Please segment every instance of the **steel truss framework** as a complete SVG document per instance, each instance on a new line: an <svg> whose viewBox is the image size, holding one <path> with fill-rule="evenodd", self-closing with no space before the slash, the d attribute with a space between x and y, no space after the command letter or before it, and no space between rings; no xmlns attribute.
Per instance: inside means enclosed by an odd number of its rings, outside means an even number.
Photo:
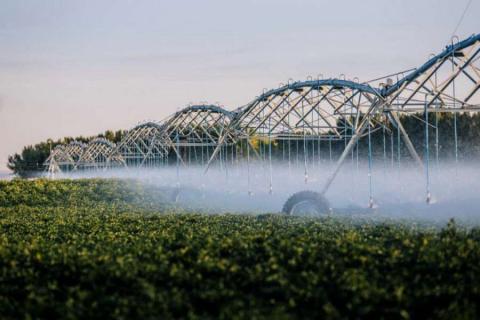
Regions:
<svg viewBox="0 0 480 320"><path fill-rule="evenodd" d="M73 141L66 145L59 145L54 148L45 162L45 165L50 173L53 173L59 171L69 171L75 169L78 162L86 147L86 145L78 141Z"/></svg>
<svg viewBox="0 0 480 320"><path fill-rule="evenodd" d="M197 160L201 156L203 162L205 152L209 154L209 150L217 147L221 138L225 144L231 144L235 138L224 130L229 126L234 114L219 106L213 105L207 105L195 105L189 106L177 112L165 121L164 128L164 135L168 141L167 143L172 149L178 159L184 163L187 153L190 161L192 152Z"/></svg>
<svg viewBox="0 0 480 320"><path fill-rule="evenodd" d="M433 57L423 65L398 81L394 85L383 88L382 95L386 97L389 110L400 112L423 112L426 107L428 112L452 112L479 111L480 103L480 96L477 94L480 88L480 34L457 43L447 46L443 52Z"/></svg>
<svg viewBox="0 0 480 320"><path fill-rule="evenodd" d="M115 144L109 141L104 138L96 138L89 142L84 151L80 157L77 163L77 168L87 169L90 168L107 168L107 167L124 165L125 161L120 154L116 152Z"/></svg>
<svg viewBox="0 0 480 320"><path fill-rule="evenodd" d="M273 140L327 140L344 139L348 142L323 190L327 190L347 155L365 133L367 128L375 130L390 123L400 131L403 139L413 158L422 162L399 120L399 113L430 112L469 112L480 111L480 35L474 35L462 41L449 45L439 54L432 57L423 65L405 75L398 73L396 79L388 79L386 85L371 82L365 83L339 79L312 80L292 83L263 93L247 105L231 112L214 105L196 105L187 107L177 112L160 124L148 123L133 128L115 148L105 142L90 143L78 163L84 166L94 166L98 162L100 167L121 163L128 166L165 164L171 154L184 163L185 150L195 150L199 147L212 148L209 164L215 159L224 147L233 147L245 140L250 144L251 139L258 138Z"/></svg>
<svg viewBox="0 0 480 320"><path fill-rule="evenodd" d="M83 143L78 141L73 141L66 145L65 147L65 151L69 156L73 162L74 165L78 162L86 147L87 146ZM73 163L69 163L70 166Z"/></svg>
<svg viewBox="0 0 480 320"><path fill-rule="evenodd" d="M161 165L168 154L169 150L168 142L163 134L163 127L159 124L155 122L147 122L136 126L132 129L128 131L126 135L116 147L113 153L121 156L124 161L126 166L153 167Z"/></svg>
<svg viewBox="0 0 480 320"><path fill-rule="evenodd" d="M71 162L71 158L66 154L65 150L65 146L61 145L57 145L51 152L48 158L46 159L45 164L47 167L48 172L54 173L54 172L62 170L60 168L60 163Z"/></svg>
<svg viewBox="0 0 480 320"><path fill-rule="evenodd" d="M230 129L235 131L235 137L250 136L266 136L278 139L320 136L325 139L334 138L336 139L351 135L363 114L367 113L373 101L381 95L373 88L350 81L330 79L331 80L322 80L299 82L266 92L242 109L234 120Z"/></svg>
<svg viewBox="0 0 480 320"><path fill-rule="evenodd" d="M233 115L232 113L218 106L212 105L193 105L185 108L177 112L172 116L166 120L164 133L172 145L186 147L202 145L216 146L221 136L225 135L225 128L228 126ZM230 142L233 137L227 134L226 136Z"/></svg>

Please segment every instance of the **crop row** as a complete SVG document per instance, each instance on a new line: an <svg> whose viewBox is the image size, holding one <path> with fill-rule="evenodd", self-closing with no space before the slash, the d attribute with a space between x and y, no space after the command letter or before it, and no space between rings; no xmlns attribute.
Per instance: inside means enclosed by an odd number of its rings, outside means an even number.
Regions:
<svg viewBox="0 0 480 320"><path fill-rule="evenodd" d="M310 219L272 215L234 215L174 214L167 209L160 212L135 206L122 206L106 201L88 202L83 206L77 205L77 196L71 196L71 201L59 206L56 201L36 200L25 204L12 198L12 186L6 183L1 190L11 202L0 208L0 314L2 318L293 318L450 319L454 318L475 319L479 317L480 285L480 230L476 228L462 229L452 223L442 229L430 228L409 223L355 221L348 219ZM123 188L120 182L85 181L35 182L44 184L43 189L33 188L27 181L22 187L37 198L52 188L71 193L75 190L99 190L98 183L105 188ZM142 196L141 188L125 198L115 198L117 202Z"/></svg>

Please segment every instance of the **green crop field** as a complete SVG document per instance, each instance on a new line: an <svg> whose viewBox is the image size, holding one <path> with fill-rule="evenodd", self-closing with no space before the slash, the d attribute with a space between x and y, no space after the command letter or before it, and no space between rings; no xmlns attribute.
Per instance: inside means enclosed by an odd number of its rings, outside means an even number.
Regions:
<svg viewBox="0 0 480 320"><path fill-rule="evenodd" d="M276 215L211 215L181 211L169 204L161 189L147 188L134 181L98 180L32 181L0 182L0 318L8 319L31 318L37 319L140 318L249 318L401 319L478 319L480 315L480 229L457 226L452 222L445 226L432 226L401 221L337 218L305 218Z"/></svg>

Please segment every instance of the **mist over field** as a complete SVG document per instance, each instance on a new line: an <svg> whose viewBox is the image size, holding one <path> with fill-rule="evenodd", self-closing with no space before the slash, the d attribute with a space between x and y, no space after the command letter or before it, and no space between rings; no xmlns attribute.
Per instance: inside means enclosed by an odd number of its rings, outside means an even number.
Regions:
<svg viewBox="0 0 480 320"><path fill-rule="evenodd" d="M0 180L9 180L13 178L13 175L12 174L8 172L4 172L0 171Z"/></svg>
<svg viewBox="0 0 480 320"><path fill-rule="evenodd" d="M475 163L467 163L429 164L429 173L431 200L427 205L426 176L425 170L412 164L402 163L399 168L398 163L380 161L372 169L371 190L369 185L368 163L347 160L326 194L334 213L342 214L346 211L353 214L440 221L456 218L462 221L480 223L480 198L477 193L480 188L480 171ZM166 187L178 191L172 196L180 205L194 209L207 209L215 212L260 213L275 213L280 212L285 201L294 193L304 190L320 191L333 168L329 163L310 165L306 171L303 162L289 164L275 163L271 165L259 163L229 163L220 169L218 164L205 173L205 168L200 166L180 167L168 167L152 169L111 169L103 171L87 171L56 174L55 178L120 178L141 180L146 185ZM370 193L374 201L374 209L368 210Z"/></svg>

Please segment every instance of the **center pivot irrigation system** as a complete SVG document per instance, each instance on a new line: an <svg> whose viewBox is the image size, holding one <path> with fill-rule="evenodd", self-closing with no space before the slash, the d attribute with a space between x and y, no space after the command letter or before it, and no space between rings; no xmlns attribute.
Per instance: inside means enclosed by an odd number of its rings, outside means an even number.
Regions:
<svg viewBox="0 0 480 320"><path fill-rule="evenodd" d="M480 111L480 35L473 35L462 41L455 38L440 54L432 55L428 61L418 68L393 74L363 83L357 80L312 78L299 82L289 82L276 89L265 91L245 106L229 112L218 105L199 104L189 106L177 112L161 122L147 122L136 126L129 131L117 145L100 138L93 140L86 145L75 141L67 145L59 145L53 149L45 164L50 174L61 171L90 170L114 168L154 168L174 165L178 167L201 166L206 175L212 166L217 165L227 171L229 165L246 168L245 174L250 179L249 163L255 161L269 165L271 175L272 161L288 161L289 167L293 159L304 163L304 182L308 182L308 165L318 160L318 166L322 164L321 148L327 146L327 154L333 165L319 192L302 191L291 196L285 204L283 210L292 215L299 206L307 203L322 212L329 208L325 195L346 159L357 148L360 140L367 139L369 182L371 187L371 135L378 130L383 130L385 150L385 132L392 137L396 131L399 146L401 138L411 157L425 173L427 203L431 199L429 183L429 130L438 130L438 126L430 121L429 114L453 113L453 134L455 138L455 157L457 158L457 138L458 132L456 120L458 113L471 113ZM422 159L400 120L403 114L416 114L425 130L425 143L422 147ZM343 147L336 155L337 159L332 160L332 143ZM373 206L373 200L370 192L369 206ZM272 192L271 178L268 191ZM438 151L438 140L435 145Z"/></svg>

